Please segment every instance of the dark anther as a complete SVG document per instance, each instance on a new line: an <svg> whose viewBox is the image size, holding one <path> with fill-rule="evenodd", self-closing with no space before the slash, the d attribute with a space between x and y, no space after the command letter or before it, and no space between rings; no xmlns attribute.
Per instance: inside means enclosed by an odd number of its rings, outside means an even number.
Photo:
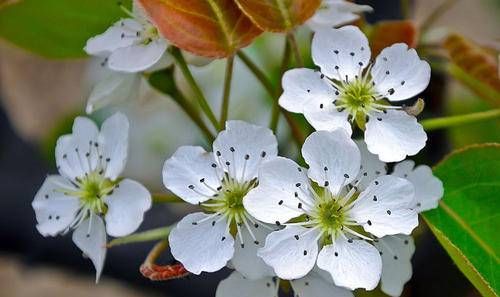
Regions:
<svg viewBox="0 0 500 297"><path fill-rule="evenodd" d="M405 83L404 79L402 82L401 80L401 85L404 85Z"/></svg>
<svg viewBox="0 0 500 297"><path fill-rule="evenodd" d="M324 169L324 171L328 171L328 167L325 166Z"/></svg>
<svg viewBox="0 0 500 297"><path fill-rule="evenodd" d="M368 219L367 223L370 227L372 224L373 223L369 220Z"/></svg>
<svg viewBox="0 0 500 297"><path fill-rule="evenodd" d="M245 246L242 242L241 247L242 248L246 247Z"/></svg>
<svg viewBox="0 0 500 297"><path fill-rule="evenodd" d="M348 174L344 174L345 179L346 178L349 178L349 175Z"/></svg>
<svg viewBox="0 0 500 297"><path fill-rule="evenodd" d="M224 163L228 166L230 166L230 163L231 162L227 161Z"/></svg>
<svg viewBox="0 0 500 297"><path fill-rule="evenodd" d="M223 236L221 239L221 241L223 241L227 238Z"/></svg>
<svg viewBox="0 0 500 297"><path fill-rule="evenodd" d="M376 184L374 185L379 185L379 182L377 181L373 182Z"/></svg>
<svg viewBox="0 0 500 297"><path fill-rule="evenodd" d="M52 219L52 215L49 215L48 219L51 220Z"/></svg>
<svg viewBox="0 0 500 297"><path fill-rule="evenodd" d="M217 187L217 191L220 191L222 188L222 186L218 186L220 187Z"/></svg>
<svg viewBox="0 0 500 297"><path fill-rule="evenodd" d="M302 172L302 169L303 168L299 167L296 169L300 172Z"/></svg>
<svg viewBox="0 0 500 297"><path fill-rule="evenodd" d="M356 54L353 52L351 52L350 55L353 56Z"/></svg>
<svg viewBox="0 0 500 297"><path fill-rule="evenodd" d="M234 147L230 147L230 151L233 152L235 151Z"/></svg>
<svg viewBox="0 0 500 297"><path fill-rule="evenodd" d="M296 192L294 192L294 196L297 197L298 197L298 193Z"/></svg>
<svg viewBox="0 0 500 297"><path fill-rule="evenodd" d="M214 163L212 163L211 166L212 168L216 168L218 166Z"/></svg>
<svg viewBox="0 0 500 297"><path fill-rule="evenodd" d="M205 181L205 178L202 178L199 180L201 184L202 183Z"/></svg>
<svg viewBox="0 0 500 297"><path fill-rule="evenodd" d="M282 205L283 204L283 200L281 200L277 203L280 205Z"/></svg>
<svg viewBox="0 0 500 297"><path fill-rule="evenodd" d="M373 201L377 201L378 200L376 195L373 196Z"/></svg>
<svg viewBox="0 0 500 297"><path fill-rule="evenodd" d="M220 151L216 151L216 155L219 156L221 156L221 152Z"/></svg>
<svg viewBox="0 0 500 297"><path fill-rule="evenodd" d="M196 222L192 222L192 225L198 225L198 223Z"/></svg>
<svg viewBox="0 0 500 297"><path fill-rule="evenodd" d="M194 185L189 185L188 188L190 189L194 189Z"/></svg>
<svg viewBox="0 0 500 297"><path fill-rule="evenodd" d="M382 121L382 118L378 117L377 119L378 121Z"/></svg>
<svg viewBox="0 0 500 297"><path fill-rule="evenodd" d="M50 198L49 197L48 193L47 195L46 193L44 197L46 198L44 199L46 199Z"/></svg>
<svg viewBox="0 0 500 297"><path fill-rule="evenodd" d="M250 155L246 154L244 158L246 160L248 160L250 157Z"/></svg>
<svg viewBox="0 0 500 297"><path fill-rule="evenodd" d="M337 258L338 256L338 252L335 252L334 254Z"/></svg>
<svg viewBox="0 0 500 297"><path fill-rule="evenodd" d="M334 53L337 54L340 52L338 50L334 50Z"/></svg>
<svg viewBox="0 0 500 297"><path fill-rule="evenodd" d="M333 67L337 70L339 69L339 66L337 66Z"/></svg>
<svg viewBox="0 0 500 297"><path fill-rule="evenodd" d="M303 253L304 256L308 255L307 254L307 250L304 250Z"/></svg>
<svg viewBox="0 0 500 297"><path fill-rule="evenodd" d="M364 171L363 176L367 176L367 172L365 172Z"/></svg>
<svg viewBox="0 0 500 297"><path fill-rule="evenodd" d="M357 63L360 65L358 66L363 66L363 63L361 62Z"/></svg>
<svg viewBox="0 0 500 297"><path fill-rule="evenodd" d="M301 186L301 183L295 183L297 184L294 186L299 187Z"/></svg>
<svg viewBox="0 0 500 297"><path fill-rule="evenodd" d="M389 210L387 210L387 214L390 215L391 215L391 211Z"/></svg>
<svg viewBox="0 0 500 297"><path fill-rule="evenodd" d="M261 156L263 159L266 155L266 152L264 151L261 152Z"/></svg>
<svg viewBox="0 0 500 297"><path fill-rule="evenodd" d="M352 239L348 239L348 243L353 243L353 240Z"/></svg>
<svg viewBox="0 0 500 297"><path fill-rule="evenodd" d="M310 89L307 89L307 92L310 93Z"/></svg>
<svg viewBox="0 0 500 297"><path fill-rule="evenodd" d="M106 162L110 162L111 159L110 158L106 158Z"/></svg>
<svg viewBox="0 0 500 297"><path fill-rule="evenodd" d="M405 245L408 245L409 243L408 239L407 241L406 239L404 242Z"/></svg>
<svg viewBox="0 0 500 297"><path fill-rule="evenodd" d="M324 182L324 187L328 187L329 186L329 182L327 181Z"/></svg>
<svg viewBox="0 0 500 297"><path fill-rule="evenodd" d="M396 91L392 88L388 90L388 93L391 95L393 95L395 92Z"/></svg>
<svg viewBox="0 0 500 297"><path fill-rule="evenodd" d="M257 245L259 245L259 241L256 240L253 242Z"/></svg>
<svg viewBox="0 0 500 297"><path fill-rule="evenodd" d="M278 221L275 222L277 226L281 226L281 223Z"/></svg>
<svg viewBox="0 0 500 297"><path fill-rule="evenodd" d="M394 260L398 260L398 256L396 255L394 255Z"/></svg>
<svg viewBox="0 0 500 297"><path fill-rule="evenodd" d="M335 95L339 96L338 95L340 94L338 90L336 92L335 90Z"/></svg>
<svg viewBox="0 0 500 297"><path fill-rule="evenodd" d="M391 74L390 73L387 69L386 74L387 75Z"/></svg>
<svg viewBox="0 0 500 297"><path fill-rule="evenodd" d="M254 225L255 228L258 228L259 226L256 222Z"/></svg>
<svg viewBox="0 0 500 297"><path fill-rule="evenodd" d="M324 78L324 74L321 74L320 77L322 80Z"/></svg>
<svg viewBox="0 0 500 297"><path fill-rule="evenodd" d="M299 235L294 235L294 238L297 240L299 240Z"/></svg>
<svg viewBox="0 0 500 297"><path fill-rule="evenodd" d="M321 103L319 107L321 108L319 109L322 109L324 105Z"/></svg>
<svg viewBox="0 0 500 297"><path fill-rule="evenodd" d="M215 226L216 222L217 221L212 221L212 226Z"/></svg>
<svg viewBox="0 0 500 297"><path fill-rule="evenodd" d="M299 202L298 204L298 208L301 209L302 209L302 203Z"/></svg>

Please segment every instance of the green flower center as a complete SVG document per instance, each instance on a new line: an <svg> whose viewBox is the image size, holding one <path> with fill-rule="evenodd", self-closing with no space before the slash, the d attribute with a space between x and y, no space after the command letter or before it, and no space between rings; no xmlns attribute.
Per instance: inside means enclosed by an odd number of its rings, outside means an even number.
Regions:
<svg viewBox="0 0 500 297"><path fill-rule="evenodd" d="M141 42L143 45L147 45L159 38L159 34L158 30L155 26L148 24L145 27L144 31L142 33L142 37Z"/></svg>
<svg viewBox="0 0 500 297"><path fill-rule="evenodd" d="M255 180L244 182L239 182L227 176L223 181L218 193L213 197L215 198L208 201L201 206L205 207L209 212L218 213L227 216L229 220L238 224L242 223L246 216L246 212L243 203L243 199L249 191L257 185Z"/></svg>
<svg viewBox="0 0 500 297"><path fill-rule="evenodd" d="M359 78L348 83L344 83L339 87L340 92L339 96L337 100L336 105L338 108L342 108L347 110L351 117L355 119L359 116L365 116L369 111L374 110L374 104L376 100L376 92L372 83L370 80L363 78L359 79Z"/></svg>
<svg viewBox="0 0 500 297"><path fill-rule="evenodd" d="M107 212L107 207L103 199L107 196L111 194L117 183L110 180L101 175L97 172L93 172L85 176L85 177L77 179L77 185L79 189L69 194L73 196L79 197L81 202L84 207L89 209L95 213L104 214Z"/></svg>

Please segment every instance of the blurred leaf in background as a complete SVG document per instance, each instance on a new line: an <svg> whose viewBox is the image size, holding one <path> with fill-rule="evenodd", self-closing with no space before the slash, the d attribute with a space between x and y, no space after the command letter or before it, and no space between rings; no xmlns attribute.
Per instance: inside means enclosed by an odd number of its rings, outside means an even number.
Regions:
<svg viewBox="0 0 500 297"><path fill-rule="evenodd" d="M22 0L0 5L0 37L20 47L49 58L77 58L86 56L83 49L87 39L106 30L110 25L122 17L126 16L116 1L89 0L79 1L73 0L69 1L53 0ZM132 0L128 0L123 4L130 5Z"/></svg>
<svg viewBox="0 0 500 297"><path fill-rule="evenodd" d="M484 296L497 296L500 291L500 238L497 233L497 229L500 224L500 217L497 210L500 206L500 179L500 144L486 144L471 146L465 149L454 152L437 166L434 171L435 175L443 181L445 193L437 209L424 213L424 218L437 238L461 270L480 292Z"/></svg>

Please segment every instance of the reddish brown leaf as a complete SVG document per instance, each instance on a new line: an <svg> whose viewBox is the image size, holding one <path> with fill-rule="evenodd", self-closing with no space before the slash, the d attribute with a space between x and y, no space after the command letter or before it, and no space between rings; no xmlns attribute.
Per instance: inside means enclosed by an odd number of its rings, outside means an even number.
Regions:
<svg viewBox="0 0 500 297"><path fill-rule="evenodd" d="M282 32L288 31L294 28L295 26L300 25L310 18L315 12L321 3L321 0L235 0L238 5L252 20L255 24L265 31Z"/></svg>
<svg viewBox="0 0 500 297"><path fill-rule="evenodd" d="M418 36L418 30L415 24L411 21L403 20L405 21L384 21L380 22L375 25L371 34L370 35L370 39L372 54L375 57L380 51L389 46L395 43L406 43L410 47L414 48L417 44Z"/></svg>
<svg viewBox="0 0 500 297"><path fill-rule="evenodd" d="M182 49L204 57L220 58L229 56L239 49L248 45L257 36L262 33L238 7L232 0L138 0L163 35L173 44Z"/></svg>
<svg viewBox="0 0 500 297"><path fill-rule="evenodd" d="M163 281L182 278L187 276L191 273L185 269L183 265L179 263L170 265L163 265L150 264L146 263L140 266L140 270L141 274L145 277L151 280L156 281Z"/></svg>

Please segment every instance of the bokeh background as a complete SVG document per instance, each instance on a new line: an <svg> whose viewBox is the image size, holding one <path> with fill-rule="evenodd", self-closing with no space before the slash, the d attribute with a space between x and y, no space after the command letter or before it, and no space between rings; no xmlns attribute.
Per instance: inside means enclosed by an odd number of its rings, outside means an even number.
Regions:
<svg viewBox="0 0 500 297"><path fill-rule="evenodd" d="M94 284L94 271L91 264L73 244L70 237L43 238L35 229L36 223L31 201L46 175L55 171L53 159L53 146L58 135L67 131L75 115L83 113L87 95L96 76L94 62L88 59L65 61L48 60L31 54L0 40L0 296L162 296L197 297L214 296L217 283L227 275L229 271L190 277L185 279L161 283L152 282L142 277L137 269L154 243L144 243L115 247L109 250L103 276L98 286ZM126 112L131 121L131 145L130 156L125 175L138 179L156 191L162 191L160 172L165 159L181 144L203 144L197 129L173 102L149 89L143 88L139 99L99 113L94 118L101 119L116 109ZM406 287L404 296L480 296L467 279L461 274L430 232L423 225L417 232L417 249L413 259L414 275ZM479 43L500 50L500 0L459 0L433 25L432 34L436 39L445 32L455 31ZM498 121L471 125L442 132L433 132L420 160L432 165L452 148L459 148L468 144L500 140L500 127ZM484 110L485 105L464 89L439 74L434 74L429 88L424 95L427 105L424 117ZM269 115L258 111L268 110L265 92L243 65L237 62L234 75L233 96L230 117L265 124ZM218 107L224 71L224 62L216 61L204 67L193 67L193 71L213 105ZM282 37L265 33L251 48L245 50L267 68L277 68L281 58L268 54L282 44ZM189 209L178 206L156 205L148 214L141 230L172 224ZM369 22L385 19L402 19L400 1L396 0L356 1L371 5L376 11L366 16ZM411 0L411 18L418 23L427 17L443 0ZM294 154L293 149L284 148L286 154ZM167 255L161 260L166 263L172 259Z"/></svg>

